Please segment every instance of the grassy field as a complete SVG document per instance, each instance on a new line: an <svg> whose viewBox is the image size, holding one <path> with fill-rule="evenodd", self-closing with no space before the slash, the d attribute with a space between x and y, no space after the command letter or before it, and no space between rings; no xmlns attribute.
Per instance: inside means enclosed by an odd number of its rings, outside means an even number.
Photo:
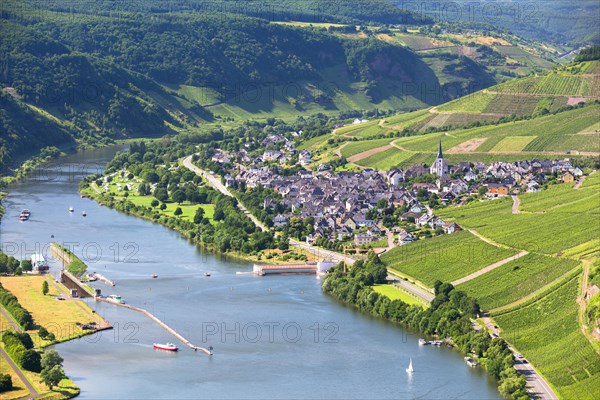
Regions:
<svg viewBox="0 0 600 400"><path fill-rule="evenodd" d="M600 237L600 227L597 222L600 217L597 192L600 187L600 176L594 174L589 176L580 189L575 191L572 184L562 184L551 186L548 190L521 195L521 214L512 214L512 200L508 198L492 201L475 203L462 207L451 207L437 212L442 218L456 221L461 226L475 229L481 234L497 242L520 249L552 255L588 243L591 239Z"/></svg>
<svg viewBox="0 0 600 400"><path fill-rule="evenodd" d="M21 399L27 397L30 393L3 357L0 357L0 373L10 374L12 381L13 387L12 391L0 393L0 399L7 400L17 399Z"/></svg>
<svg viewBox="0 0 600 400"><path fill-rule="evenodd" d="M560 258L548 257L534 254L530 254L519 259L512 261L477 278L459 285L460 289L465 291L470 295L477 298L483 310L488 310L509 304L543 287L563 275L577 267L578 261Z"/></svg>
<svg viewBox="0 0 600 400"><path fill-rule="evenodd" d="M393 285L375 285L373 288L375 292L384 295L392 300L400 300L410 305L416 305L424 307L424 304L420 301L406 292L398 288Z"/></svg>
<svg viewBox="0 0 600 400"><path fill-rule="evenodd" d="M578 321L576 300L578 289L577 278L568 283L539 301L510 313L496 316L495 320L502 330L502 334L545 376L561 398L570 399L595 399L600 391L600 357L582 334Z"/></svg>
<svg viewBox="0 0 600 400"><path fill-rule="evenodd" d="M423 240L397 247L383 254L381 258L388 266L402 273L418 280L431 287L437 279L446 282L450 282L468 275L491 264L516 254L514 250L495 247L484 242L466 230L449 235L444 235L430 239Z"/></svg>
<svg viewBox="0 0 600 400"><path fill-rule="evenodd" d="M380 134L387 133L387 130L379 125L380 120L374 120L364 123L355 125L351 125L345 126L336 130L336 134L341 135L353 137L365 138L373 136Z"/></svg>
<svg viewBox="0 0 600 400"><path fill-rule="evenodd" d="M175 217L175 211L179 206L182 210L182 214L178 217L192 222L196 211L200 207L204 209L204 218L208 219L212 222L214 214L214 204L192 204L188 202L181 203L181 205L173 202L166 202L167 209L161 211L157 206L156 208L161 214L170 217ZM140 196L135 188L130 190L127 199L138 206L151 207L151 202L156 199L152 195ZM114 193L118 196L122 196L124 193L123 191L119 192L116 185L120 184L124 187L126 183L136 185L135 181L127 180L128 179L115 176L113 180L109 185L108 191Z"/></svg>
<svg viewBox="0 0 600 400"><path fill-rule="evenodd" d="M82 331L75 323L86 323L90 322L90 316L79 307L76 302L82 302L78 300L57 301L54 296L61 294L50 283L49 287L50 291L45 297L42 293L42 284L46 279L42 276L37 275L33 276L6 277L1 280L2 285L13 294L16 296L20 304L31 313L36 324L43 326L51 332L55 334L57 340L61 341L69 338L81 336Z"/></svg>

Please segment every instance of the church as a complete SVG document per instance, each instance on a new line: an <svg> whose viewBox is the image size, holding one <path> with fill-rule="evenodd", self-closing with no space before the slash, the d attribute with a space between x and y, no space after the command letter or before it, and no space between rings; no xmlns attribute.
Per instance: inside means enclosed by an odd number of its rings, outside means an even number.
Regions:
<svg viewBox="0 0 600 400"><path fill-rule="evenodd" d="M440 139L438 153L436 159L430 168L430 173L436 175L440 177L445 177L448 173L448 165L447 161L443 158L441 141Z"/></svg>

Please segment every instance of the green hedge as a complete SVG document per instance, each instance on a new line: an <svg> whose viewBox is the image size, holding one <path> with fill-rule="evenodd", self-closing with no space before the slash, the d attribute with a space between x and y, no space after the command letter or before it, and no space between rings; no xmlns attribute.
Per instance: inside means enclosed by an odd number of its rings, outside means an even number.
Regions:
<svg viewBox="0 0 600 400"><path fill-rule="evenodd" d="M2 287L0 283L0 302L19 324L26 330L34 329L32 328L34 327L32 315L18 303L18 299L11 293Z"/></svg>
<svg viewBox="0 0 600 400"><path fill-rule="evenodd" d="M5 332L2 337L2 340L5 346L5 350L16 364L26 370L34 372L41 372L41 355L32 348L33 344L30 336L26 333Z"/></svg>

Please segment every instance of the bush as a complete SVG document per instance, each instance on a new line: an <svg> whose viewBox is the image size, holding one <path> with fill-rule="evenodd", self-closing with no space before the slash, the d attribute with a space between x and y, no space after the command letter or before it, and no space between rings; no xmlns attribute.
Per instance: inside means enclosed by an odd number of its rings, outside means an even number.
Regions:
<svg viewBox="0 0 600 400"><path fill-rule="evenodd" d="M5 346L5 350L17 365L27 370L34 372L41 372L41 358L39 354L29 346L33 346L31 339L28 334L24 333L6 332L2 335L2 340Z"/></svg>
<svg viewBox="0 0 600 400"><path fill-rule="evenodd" d="M0 374L0 393L8 391L12 389L12 380L10 375L6 374Z"/></svg>

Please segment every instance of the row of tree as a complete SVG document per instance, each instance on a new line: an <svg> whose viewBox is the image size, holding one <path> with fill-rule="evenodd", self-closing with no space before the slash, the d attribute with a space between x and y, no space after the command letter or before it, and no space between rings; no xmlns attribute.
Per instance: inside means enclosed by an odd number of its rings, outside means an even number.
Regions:
<svg viewBox="0 0 600 400"><path fill-rule="evenodd" d="M323 290L334 297L363 311L396 323L402 324L423 334L443 338L452 338L454 344L465 353L472 353L480 359L490 375L499 380L499 390L504 397L512 399L528 399L525 378L513 368L514 360L506 342L499 338L492 339L487 333L473 331L470 318L475 318L480 311L477 301L447 283L437 282L434 287L436 295L429 308L406 304L400 300L391 300L387 296L379 294L373 290L372 285L386 283L387 271L386 267L372 251L365 262L359 260L346 272L341 264L331 270L323 282Z"/></svg>
<svg viewBox="0 0 600 400"><path fill-rule="evenodd" d="M13 317L21 326L23 329L28 330L33 329L34 327L33 319L30 313L24 308L20 305L17 298L0 284L0 303Z"/></svg>

